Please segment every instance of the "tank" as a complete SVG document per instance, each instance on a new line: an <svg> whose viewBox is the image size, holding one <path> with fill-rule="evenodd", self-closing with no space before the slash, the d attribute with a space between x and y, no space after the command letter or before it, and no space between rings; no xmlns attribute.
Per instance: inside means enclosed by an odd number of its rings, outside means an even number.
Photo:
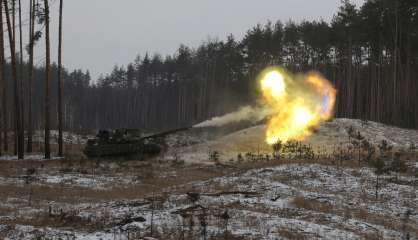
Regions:
<svg viewBox="0 0 418 240"><path fill-rule="evenodd" d="M103 157L136 157L141 159L145 156L157 155L161 152L165 144L164 137L167 135L177 132L186 130L189 128L180 128L182 129L177 129L159 133L150 135L145 135L140 129L125 129L103 130L99 130L95 138L90 139L89 138L83 151L88 158Z"/></svg>

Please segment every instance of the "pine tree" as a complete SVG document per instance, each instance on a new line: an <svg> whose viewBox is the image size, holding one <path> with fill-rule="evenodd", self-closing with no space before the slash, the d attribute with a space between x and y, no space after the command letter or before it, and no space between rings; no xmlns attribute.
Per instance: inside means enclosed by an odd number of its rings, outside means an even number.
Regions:
<svg viewBox="0 0 418 240"><path fill-rule="evenodd" d="M22 124L21 123L20 101L18 85L17 71L16 60L15 44L15 40L11 23L9 7L7 1L3 1L5 10L7 26L9 38L9 42L11 55L12 75L14 82L14 95L15 129L16 127L15 136L15 140L17 136L16 146L15 150L16 150L18 155L18 159L23 159L24 155L24 149L18 147L23 145L23 139L21 134L18 134L24 129L21 129Z"/></svg>
<svg viewBox="0 0 418 240"><path fill-rule="evenodd" d="M35 0L30 0L30 13L29 36L29 44L28 48L29 56L29 61L28 88L28 119L27 148L27 152L30 153L33 151L33 139L32 141L33 135L33 122L32 117L33 113L32 106L32 97L33 87L32 87L34 71L34 56L35 34Z"/></svg>
<svg viewBox="0 0 418 240"><path fill-rule="evenodd" d="M59 133L58 140L59 149L58 152L58 156L62 157L63 155L63 129L62 102L62 96L63 92L62 81L62 24L63 0L60 0L59 13L59 37L58 58L58 129Z"/></svg>
<svg viewBox="0 0 418 240"><path fill-rule="evenodd" d="M3 0L0 0L0 83L2 88L1 91L2 99L1 97L2 102L1 109L1 131L0 136L3 140L2 144L0 144L0 149L3 148L7 153L8 149L8 121L7 112L8 114L7 107L7 82L5 76L5 67L4 69L5 64L4 41L3 17Z"/></svg>
<svg viewBox="0 0 418 240"><path fill-rule="evenodd" d="M21 126L19 128L18 135L19 133L18 140L18 150L23 153L19 154L23 156L24 148L24 131L25 127L24 114L24 100L25 94L24 92L25 88L23 72L23 48L22 27L22 11L21 0L18 1L19 33L19 47L20 45L19 52L19 73L18 77L19 81L19 85L20 93L19 92L20 100L19 98L20 104L19 106L20 116L21 117L20 122Z"/></svg>
<svg viewBox="0 0 418 240"><path fill-rule="evenodd" d="M44 141L45 149L45 159L51 159L50 144L50 82L51 78L50 55L50 32L49 27L50 29L49 22L49 7L48 0L44 0L44 1L45 35L46 58L45 69L45 100L44 98L45 104L45 137Z"/></svg>

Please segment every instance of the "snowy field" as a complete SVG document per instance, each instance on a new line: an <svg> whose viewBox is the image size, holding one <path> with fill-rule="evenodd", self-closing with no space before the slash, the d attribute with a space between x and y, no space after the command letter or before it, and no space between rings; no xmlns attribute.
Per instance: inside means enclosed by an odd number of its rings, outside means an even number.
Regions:
<svg viewBox="0 0 418 240"><path fill-rule="evenodd" d="M42 200L32 206L28 206L26 199L7 198L1 202L0 233L7 239L117 239L135 239L152 234L156 239L178 239L183 235L189 239L203 239L203 234L209 239L216 239L228 235L242 239L400 239L408 233L411 239L418 238L418 197L417 193L418 179L410 176L399 176L397 180L392 176L382 176L377 200L375 194L375 182L376 178L371 170L367 168L350 169L314 164L286 164L278 166L261 168L245 171L235 171L224 176L202 181L195 181L162 189L143 198L128 200L88 202L81 199L76 203ZM121 184L132 184L132 177L78 176L64 174L60 176L39 176L36 184L62 185L62 187L72 187L76 186L93 191L103 187L111 188ZM36 226L41 219L47 223L52 220L62 222L62 227ZM19 179L9 179L1 178L1 184L25 184Z"/></svg>
<svg viewBox="0 0 418 240"><path fill-rule="evenodd" d="M170 149L159 157L148 161L89 161L84 158L41 160L41 155L29 156L27 160L20 161L5 157L0 160L0 239L14 240L27 239L68 239L97 240L155 239L346 239L418 239L418 154L409 154L405 157L408 168L406 173L381 175L378 180L373 169L354 160L343 162L331 162L326 159L296 159L241 161L228 159L246 151L265 151L271 153L271 149L262 147L263 126L256 126L215 138L201 133L188 135L183 132L169 137ZM345 147L348 143L347 127L352 126L375 146L384 139L397 150L407 149L411 142L418 143L418 132L414 130L399 129L372 122L344 119L337 119L322 125L307 141L313 146L333 148L336 143ZM219 150L224 161L214 162L208 158L210 150Z"/></svg>

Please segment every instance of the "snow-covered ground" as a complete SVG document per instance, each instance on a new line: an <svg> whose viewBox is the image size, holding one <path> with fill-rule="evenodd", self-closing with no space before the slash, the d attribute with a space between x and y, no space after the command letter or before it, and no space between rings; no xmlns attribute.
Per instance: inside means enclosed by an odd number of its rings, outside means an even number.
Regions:
<svg viewBox="0 0 418 240"><path fill-rule="evenodd" d="M167 138L168 151L149 162L79 161L3 161L14 159L10 157L1 157L0 182L0 239L80 239L84 240L167 239L225 239L226 234L232 239L405 239L418 239L418 170L409 170L406 175L380 175L376 198L376 177L373 170L363 166L354 168L308 162L303 163L300 159L290 159L285 162L228 162L231 158L236 160L237 154L254 153L271 153L271 147L264 144L264 125L259 125L222 136L208 134L201 130L195 133L182 132L171 135ZM351 127L362 134L371 144L376 145L385 140L397 149L408 149L411 143L418 145L418 131L397 128L378 123L347 119L335 119L321 125L304 143L313 147L316 151L331 152L337 147L347 147L349 139L347 129ZM221 164L216 164L208 159L211 151L220 151ZM81 143L85 137L69 134L67 143ZM407 165L418 169L418 159L409 159ZM37 160L42 159L43 155L29 155L28 159Z"/></svg>
<svg viewBox="0 0 418 240"><path fill-rule="evenodd" d="M64 131L63 134L63 139L64 143L69 144L84 144L88 141L86 140L94 136L90 134L78 134L71 132ZM33 134L33 140L34 144L41 143L45 142L44 141L44 131L39 130L35 130ZM58 140L58 130L51 130L50 133L51 138L50 139L50 143L53 144L57 144ZM8 136L9 136L9 140L10 142L13 138L13 132L10 132ZM25 132L25 136L26 138L26 134Z"/></svg>
<svg viewBox="0 0 418 240"><path fill-rule="evenodd" d="M105 189L117 185L123 186L129 184L136 184L140 181L137 176L133 176L103 175L82 174L78 173L64 173L60 174L55 174L26 175L12 176L14 177L0 177L0 184L12 184L18 186L25 186L30 180L30 184L38 185L43 186L54 186L58 187L62 186L81 187L86 188L101 189Z"/></svg>
<svg viewBox="0 0 418 240"><path fill-rule="evenodd" d="M92 227L63 228L38 227L28 224L0 224L0 232L8 239L32 239L41 236L45 239L57 238L82 239L128 239L128 235L134 239L151 234L151 223L153 235L156 239L179 239L183 234L191 239L203 239L202 235L205 231L209 238L227 234L245 239L400 239L408 233L411 239L418 238L418 211L417 178L402 176L396 181L390 176L381 177L381 187L378 192L378 199L375 199L375 177L372 170L367 168L355 169L340 169L336 167L313 164L302 165L298 164L288 164L278 166L233 173L225 176L203 181L197 181L164 189L143 199L132 200L74 204L54 202L49 204L55 209L64 209L59 221L68 221L69 226L76 225L73 221L78 221ZM26 207L19 210L19 214L35 221L37 217L48 209L34 209ZM10 199L0 204L3 209L12 206L16 199ZM0 216L0 222L7 219L10 221L17 216ZM95 188L99 185L85 185L86 188ZM108 180L99 178L100 183ZM57 218L54 214L50 218Z"/></svg>
<svg viewBox="0 0 418 240"><path fill-rule="evenodd" d="M63 134L63 139L64 143L71 144L85 144L88 138L94 137L92 135L88 135L78 134L73 133L64 131ZM42 131L35 131L34 137L34 141L39 142L43 142L44 140L44 132ZM58 141L58 130L51 130L50 135L51 133L51 143L55 145Z"/></svg>
<svg viewBox="0 0 418 240"><path fill-rule="evenodd" d="M25 155L24 156L24 160L35 160L39 161L44 160L58 160L63 158L55 156L54 156L50 159L45 159L43 154L27 154ZM1 156L0 157L0 161L12 161L19 160L17 156L15 155L3 155Z"/></svg>

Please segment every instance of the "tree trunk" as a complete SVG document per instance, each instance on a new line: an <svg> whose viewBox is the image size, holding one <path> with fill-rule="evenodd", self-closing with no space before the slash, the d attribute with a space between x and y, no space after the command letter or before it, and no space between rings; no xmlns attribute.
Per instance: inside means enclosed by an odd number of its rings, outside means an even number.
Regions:
<svg viewBox="0 0 418 240"><path fill-rule="evenodd" d="M3 18L3 0L0 0L0 84L2 84L2 122L3 146L0 145L0 149L3 147L6 152L8 151L8 133L7 100L7 82L5 78L4 64L5 60L4 45L4 39Z"/></svg>
<svg viewBox="0 0 418 240"><path fill-rule="evenodd" d="M18 143L18 132L19 134L17 123L17 111L16 107L20 106L19 105L18 103L14 103L14 123L13 121L14 127L14 155L17 155ZM12 0L12 26L11 37L9 33L9 37L13 40L14 44L16 43L15 40L15 31L16 27L15 22L15 1L17 0ZM17 77L14 81L18 81ZM14 56L15 54L15 49L14 51ZM15 87L18 88L18 87L19 86ZM16 84L18 84L17 82Z"/></svg>
<svg viewBox="0 0 418 240"><path fill-rule="evenodd" d="M30 17L29 38L29 66L28 87L28 123L27 152L31 153L33 150L32 146L33 144L32 138L33 136L33 132L32 111L32 89L33 73L34 63L33 65L34 57L34 43L35 11L35 0L31 0L30 3Z"/></svg>
<svg viewBox="0 0 418 240"><path fill-rule="evenodd" d="M13 31L10 18L8 5L7 1L4 1L4 4L7 24L9 39L10 50L11 54L12 70L12 75L14 82L14 99L15 103L14 104L15 110L14 108L15 116L15 128L18 128L17 129L16 133L20 132L21 122L20 111L20 107L19 100L20 102L19 94L16 63L15 46ZM23 159L23 153L24 153L23 149L19 149L19 150L16 148L18 155L18 159ZM21 146L20 142L23 141L19 133L18 142L15 147L20 146Z"/></svg>
<svg viewBox="0 0 418 240"><path fill-rule="evenodd" d="M50 35L49 28L49 7L48 0L44 0L45 22L45 32L46 50L45 83L45 100L44 98L45 104L44 102L45 108L45 137L44 141L45 155L45 159L50 159L51 156L50 151L50 78L51 74L50 67L50 38L49 33Z"/></svg>
<svg viewBox="0 0 418 240"><path fill-rule="evenodd" d="M353 79L352 74L352 38L353 37L349 36L347 52L347 72L346 77L347 75L346 83L347 89L347 93L346 97L347 97L346 101L347 105L347 109L345 109L345 113L347 117L351 117L353 113L353 99L354 101L353 91L355 88Z"/></svg>
<svg viewBox="0 0 418 240"><path fill-rule="evenodd" d="M398 81L397 77L398 67L397 69L398 61L398 33L398 4L397 0L395 0L395 10L394 8L395 14L395 28L394 39L393 60L393 91L392 110L392 114L391 121L396 122L397 120L398 113L397 104L397 81Z"/></svg>
<svg viewBox="0 0 418 240"><path fill-rule="evenodd" d="M19 146L18 147L18 151L20 151L24 152L24 128L25 124L24 117L24 99L25 95L24 92L25 86L23 78L23 48L22 31L21 0L19 0L18 5L19 3L19 10L18 8L19 14L19 35L20 53L19 68L20 96L20 115L21 119L20 122L21 126L19 128L19 134L18 138L19 138L18 142Z"/></svg>
<svg viewBox="0 0 418 240"><path fill-rule="evenodd" d="M63 136L62 109L62 94L63 90L62 85L62 18L63 4L63 0L60 0L59 15L59 36L58 57L58 126L59 136L58 141L59 149L58 154L61 158L63 155Z"/></svg>

